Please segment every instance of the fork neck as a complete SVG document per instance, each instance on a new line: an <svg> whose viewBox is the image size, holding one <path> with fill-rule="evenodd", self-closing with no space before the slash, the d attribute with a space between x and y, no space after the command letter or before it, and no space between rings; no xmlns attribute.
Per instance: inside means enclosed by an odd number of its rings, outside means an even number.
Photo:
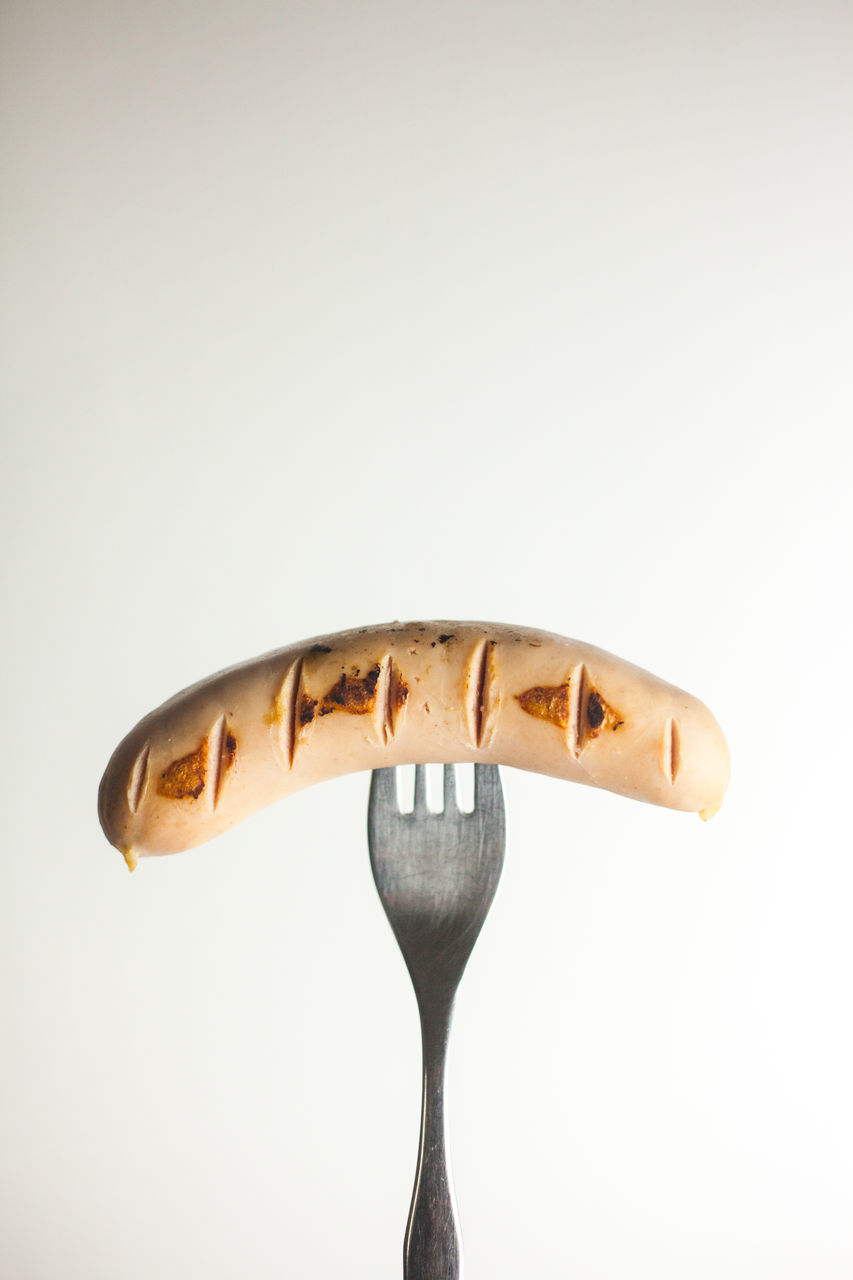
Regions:
<svg viewBox="0 0 853 1280"><path fill-rule="evenodd" d="M443 1069L446 1060L453 1010L453 998L439 1003L433 997L430 1001L420 1003L420 1017L423 1053L423 1063L425 1071L432 1071L438 1068Z"/></svg>

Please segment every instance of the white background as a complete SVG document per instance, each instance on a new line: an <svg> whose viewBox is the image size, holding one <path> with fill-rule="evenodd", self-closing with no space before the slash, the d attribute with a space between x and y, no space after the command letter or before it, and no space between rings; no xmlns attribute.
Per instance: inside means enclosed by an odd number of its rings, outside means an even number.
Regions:
<svg viewBox="0 0 853 1280"><path fill-rule="evenodd" d="M734 773L726 805L713 823L504 769L510 842L502 887L462 986L452 1046L449 1107L469 1280L564 1275L592 1280L849 1277L853 1268L853 865L850 847L850 482L853 175L853 10L840 0L666 3L114 3L8 0L2 21L3 836L0 953L0 1264L15 1280L229 1280L233 1277L397 1278L416 1151L420 1061L415 999L370 879L365 840L366 774L305 791L203 848L127 870L98 830L95 791L109 752L143 713L207 672L308 635L395 618L488 619L542 626L611 649L705 699L729 736Z"/></svg>

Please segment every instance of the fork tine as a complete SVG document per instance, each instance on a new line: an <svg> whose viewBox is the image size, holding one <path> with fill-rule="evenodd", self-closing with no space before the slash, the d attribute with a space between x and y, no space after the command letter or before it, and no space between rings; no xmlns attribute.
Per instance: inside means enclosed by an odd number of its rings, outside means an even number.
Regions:
<svg viewBox="0 0 853 1280"><path fill-rule="evenodd" d="M446 814L458 811L455 767L452 763L444 765L444 812Z"/></svg>
<svg viewBox="0 0 853 1280"><path fill-rule="evenodd" d="M396 779L396 771L394 767L386 767L373 770L371 780L369 796L369 815L373 816L381 810L397 811L398 805Z"/></svg>
<svg viewBox="0 0 853 1280"><path fill-rule="evenodd" d="M423 814L427 812L426 769L426 764L416 764L415 769L414 808L414 814Z"/></svg>
<svg viewBox="0 0 853 1280"><path fill-rule="evenodd" d="M503 800L499 769L497 765L491 764L475 763L474 795L474 810L482 809L494 812L502 806Z"/></svg>

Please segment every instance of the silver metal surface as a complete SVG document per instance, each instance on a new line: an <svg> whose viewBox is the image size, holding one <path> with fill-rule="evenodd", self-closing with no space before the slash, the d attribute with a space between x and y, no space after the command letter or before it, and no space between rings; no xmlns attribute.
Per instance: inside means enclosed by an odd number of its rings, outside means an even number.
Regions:
<svg viewBox="0 0 853 1280"><path fill-rule="evenodd" d="M411 975L420 1013L423 1053L423 1088L419 1157L404 1247L404 1280L459 1280L462 1274L462 1252L445 1129L444 1082L451 1018L458 984L495 895L504 860L505 822L501 784L497 766L476 764L474 812L462 813L457 806L454 766L444 766L444 812L430 813L426 797L426 765L416 765L414 811L399 812L394 768L373 771L370 791L368 833L372 869L379 895Z"/></svg>

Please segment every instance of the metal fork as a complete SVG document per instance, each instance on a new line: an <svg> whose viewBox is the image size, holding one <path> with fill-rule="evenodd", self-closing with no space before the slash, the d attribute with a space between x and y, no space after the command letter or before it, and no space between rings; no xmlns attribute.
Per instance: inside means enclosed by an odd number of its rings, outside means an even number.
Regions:
<svg viewBox="0 0 853 1280"><path fill-rule="evenodd" d="M432 814L427 807L425 765L416 766L414 812L400 813L393 767L373 771L368 812L368 835L372 870L379 895L409 970L419 1007L423 1050L423 1088L419 1156L404 1246L404 1280L459 1280L462 1274L462 1252L445 1129L444 1084L450 1027L456 990L497 889L504 858L506 824L498 766L477 764L475 768L475 800L473 813L462 813L457 806L454 765L444 766L444 812Z"/></svg>

